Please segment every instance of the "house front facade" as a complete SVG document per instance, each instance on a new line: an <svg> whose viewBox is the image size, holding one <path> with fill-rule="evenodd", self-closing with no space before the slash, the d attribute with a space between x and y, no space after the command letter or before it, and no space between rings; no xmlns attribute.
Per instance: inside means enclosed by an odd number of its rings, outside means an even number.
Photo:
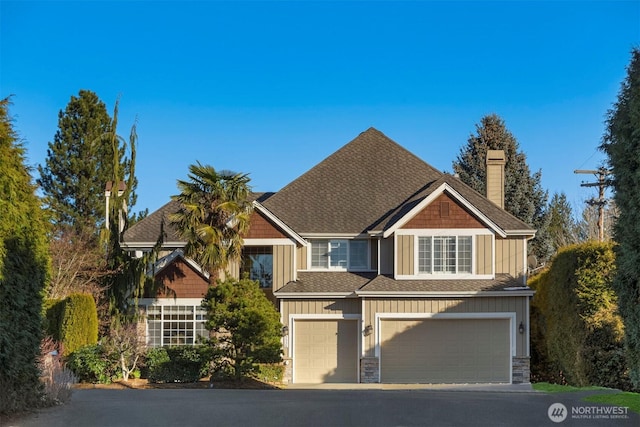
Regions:
<svg viewBox="0 0 640 427"><path fill-rule="evenodd" d="M276 193L254 194L251 228L245 237L242 260L231 269L234 276L245 272L258 281L281 313L286 378L293 383L353 382L412 383L529 383L529 302L533 292L526 285L528 240L534 237L536 231L504 210L504 153L490 150L487 160L487 197L474 191L455 177L438 171L372 127ZM199 306L209 282L207 275L181 252L182 243L167 219L178 207L173 200L125 232L123 245L133 253L150 250L164 229L163 256L153 268L156 286L140 303L146 310L146 332L148 345L194 344L204 334L204 313Z"/></svg>

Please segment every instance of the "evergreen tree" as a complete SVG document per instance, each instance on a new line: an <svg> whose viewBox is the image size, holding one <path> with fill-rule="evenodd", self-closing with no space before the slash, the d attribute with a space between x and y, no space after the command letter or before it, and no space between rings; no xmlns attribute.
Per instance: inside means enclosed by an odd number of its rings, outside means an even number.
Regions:
<svg viewBox="0 0 640 427"><path fill-rule="evenodd" d="M453 171L457 173L461 180L483 195L486 195L486 156L488 150L504 150L506 159L505 172L505 210L537 230L536 238L531 242L529 251L538 257L543 262L549 259L553 250L549 234L549 215L547 209L548 192L541 187L541 172L531 173L526 161L526 155L519 150L519 145L516 139L508 130L504 122L499 116L492 114L482 118L480 124L476 124L476 134L471 134L466 146L462 147L457 158L453 163Z"/></svg>
<svg viewBox="0 0 640 427"><path fill-rule="evenodd" d="M619 298L619 310L624 322L626 347L631 379L636 388L640 390L640 230L638 226L640 222L640 48L634 48L631 53L631 60L627 68L627 75L622 85L616 102L607 115L606 128L602 148L608 156L613 176L614 200L620 212L614 227L614 233L617 244L617 271L614 286Z"/></svg>
<svg viewBox="0 0 640 427"><path fill-rule="evenodd" d="M47 151L46 164L38 167L40 178L38 182L45 197L45 203L50 210L54 224L60 229L71 226L79 234L97 235L105 217L104 191L106 182L113 179L112 142L111 134L114 130L112 121L107 112L105 105L93 91L81 90L77 96L72 96L64 111L59 111L58 129ZM124 150L121 146L118 152L118 162L128 169L128 161L124 157ZM135 202L135 189L131 188L130 208Z"/></svg>
<svg viewBox="0 0 640 427"><path fill-rule="evenodd" d="M135 170L137 138L137 124L132 126L128 143L124 142L122 138L117 135L117 129L119 110L119 101L115 103L113 118L110 126L111 130L106 139L111 150L109 155L104 158L105 163L111 162L111 177L107 180L113 183L109 199L108 214L109 221L101 233L101 243L106 250L107 268L107 273L103 281L106 292L111 314L119 321L126 323L135 319L136 312L132 309L137 305L137 299L142 292L146 277L146 270L151 261L155 259L159 249L159 244L151 253L146 253L140 258L133 258L120 245L122 235L129 225L137 219L136 215L127 215L129 203L135 203L135 189L137 185ZM128 148L130 157L123 160L123 155Z"/></svg>
<svg viewBox="0 0 640 427"><path fill-rule="evenodd" d="M280 361L282 352L281 335L282 326L279 313L260 288L258 282L249 280L245 277L241 280L229 279L210 287L203 301L203 307L207 308L208 319L205 327L213 333L210 342L217 354L216 358L219 362L215 369L219 370L228 363L234 377L238 380L255 369L255 363L275 363Z"/></svg>
<svg viewBox="0 0 640 427"><path fill-rule="evenodd" d="M550 222L549 225L549 232L554 251L555 253L562 247L578 242L577 231L577 225L573 215L572 209L564 193L555 193L552 198L549 207Z"/></svg>
<svg viewBox="0 0 640 427"><path fill-rule="evenodd" d="M26 410L39 406L41 402L38 362L42 332L42 296L48 277L47 230L39 200L36 196L29 169L26 165L25 150L19 141L8 112L10 102L8 98L0 101L0 210L2 219L0 225L0 414Z"/></svg>

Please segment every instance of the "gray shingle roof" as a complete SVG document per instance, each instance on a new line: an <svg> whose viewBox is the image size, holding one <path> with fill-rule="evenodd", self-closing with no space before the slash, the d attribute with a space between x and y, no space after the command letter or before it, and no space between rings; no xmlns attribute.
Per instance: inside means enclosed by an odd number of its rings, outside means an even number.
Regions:
<svg viewBox="0 0 640 427"><path fill-rule="evenodd" d="M374 128L370 128L265 201L263 205L290 227L300 234L313 233L360 233L374 229L393 212L423 188L439 178L442 174Z"/></svg>
<svg viewBox="0 0 640 427"><path fill-rule="evenodd" d="M506 274L497 274L495 279L476 279L466 280L462 279L446 280L395 280L391 277L386 275L380 275L360 289L360 291L367 292L471 292L503 291L522 286L522 281Z"/></svg>
<svg viewBox="0 0 640 427"><path fill-rule="evenodd" d="M276 292L285 293L293 292L296 293L352 293L359 289L371 281L377 275L374 273L333 272L302 272L298 274L298 280L294 282L290 282Z"/></svg>
<svg viewBox="0 0 640 427"><path fill-rule="evenodd" d="M276 294L341 293L369 292L374 293L421 293L425 292L438 293L462 292L475 293L501 291L508 291L515 287L519 290L528 290L522 287L522 281L507 274L498 274L495 279L476 279L466 280L462 279L446 280L396 280L387 275L377 275L373 273L327 272L301 272L298 276L298 281L290 282L274 293Z"/></svg>
<svg viewBox="0 0 640 427"><path fill-rule="evenodd" d="M184 242L178 234L176 229L171 223L169 219L170 215L178 211L180 206L179 202L171 200L160 208L149 215L126 230L123 237L123 241L127 244L134 245L140 243L156 243L160 235L161 227L163 227L165 235L164 242ZM274 193L251 193L248 199L253 200L264 201Z"/></svg>
<svg viewBox="0 0 640 427"><path fill-rule="evenodd" d="M531 227L500 208L453 176L440 172L402 147L374 128L370 128L265 201L263 205L291 228L300 234L323 233L331 234L348 233L354 234L387 229L444 183L448 184L503 230L526 230L533 234Z"/></svg>
<svg viewBox="0 0 640 427"><path fill-rule="evenodd" d="M391 227L423 199L431 194L445 182L449 185L499 227L506 231L526 231L528 235L535 233L529 226L500 208L453 176L440 172L374 128L370 128L276 193L262 193L252 196L278 218L300 235L316 233L333 234L354 234L385 230ZM167 218L178 209L177 202L171 201L124 232L124 241L130 244L155 242L159 236L160 226L164 220L165 241L176 242L181 240Z"/></svg>

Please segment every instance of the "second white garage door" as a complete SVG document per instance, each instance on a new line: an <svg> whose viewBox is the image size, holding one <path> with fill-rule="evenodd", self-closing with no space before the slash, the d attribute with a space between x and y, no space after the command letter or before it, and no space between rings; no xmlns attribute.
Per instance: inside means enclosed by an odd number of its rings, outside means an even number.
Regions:
<svg viewBox="0 0 640 427"><path fill-rule="evenodd" d="M358 320L338 320L332 319L330 320L296 320L294 327L294 343L293 366L294 382L302 383L346 382L350 383L357 382L358 356Z"/></svg>
<svg viewBox="0 0 640 427"><path fill-rule="evenodd" d="M511 383L510 374L511 357L510 344L510 323L508 319L448 319L388 320L381 320L381 347L380 352L381 382L391 383Z"/></svg>

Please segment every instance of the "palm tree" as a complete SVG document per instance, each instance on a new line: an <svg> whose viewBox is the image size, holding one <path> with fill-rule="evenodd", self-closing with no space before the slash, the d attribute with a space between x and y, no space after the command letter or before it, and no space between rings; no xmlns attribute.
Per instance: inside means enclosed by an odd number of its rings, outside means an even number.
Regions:
<svg viewBox="0 0 640 427"><path fill-rule="evenodd" d="M176 226L178 233L187 243L184 249L185 255L197 262L214 277L222 270L226 269L230 261L240 260L243 241L242 237L248 230L252 206L248 199L250 191L248 175L226 171L218 172L211 166L198 163L189 167L189 181L178 180L178 187L180 194L171 197L180 203L180 209L168 219Z"/></svg>

